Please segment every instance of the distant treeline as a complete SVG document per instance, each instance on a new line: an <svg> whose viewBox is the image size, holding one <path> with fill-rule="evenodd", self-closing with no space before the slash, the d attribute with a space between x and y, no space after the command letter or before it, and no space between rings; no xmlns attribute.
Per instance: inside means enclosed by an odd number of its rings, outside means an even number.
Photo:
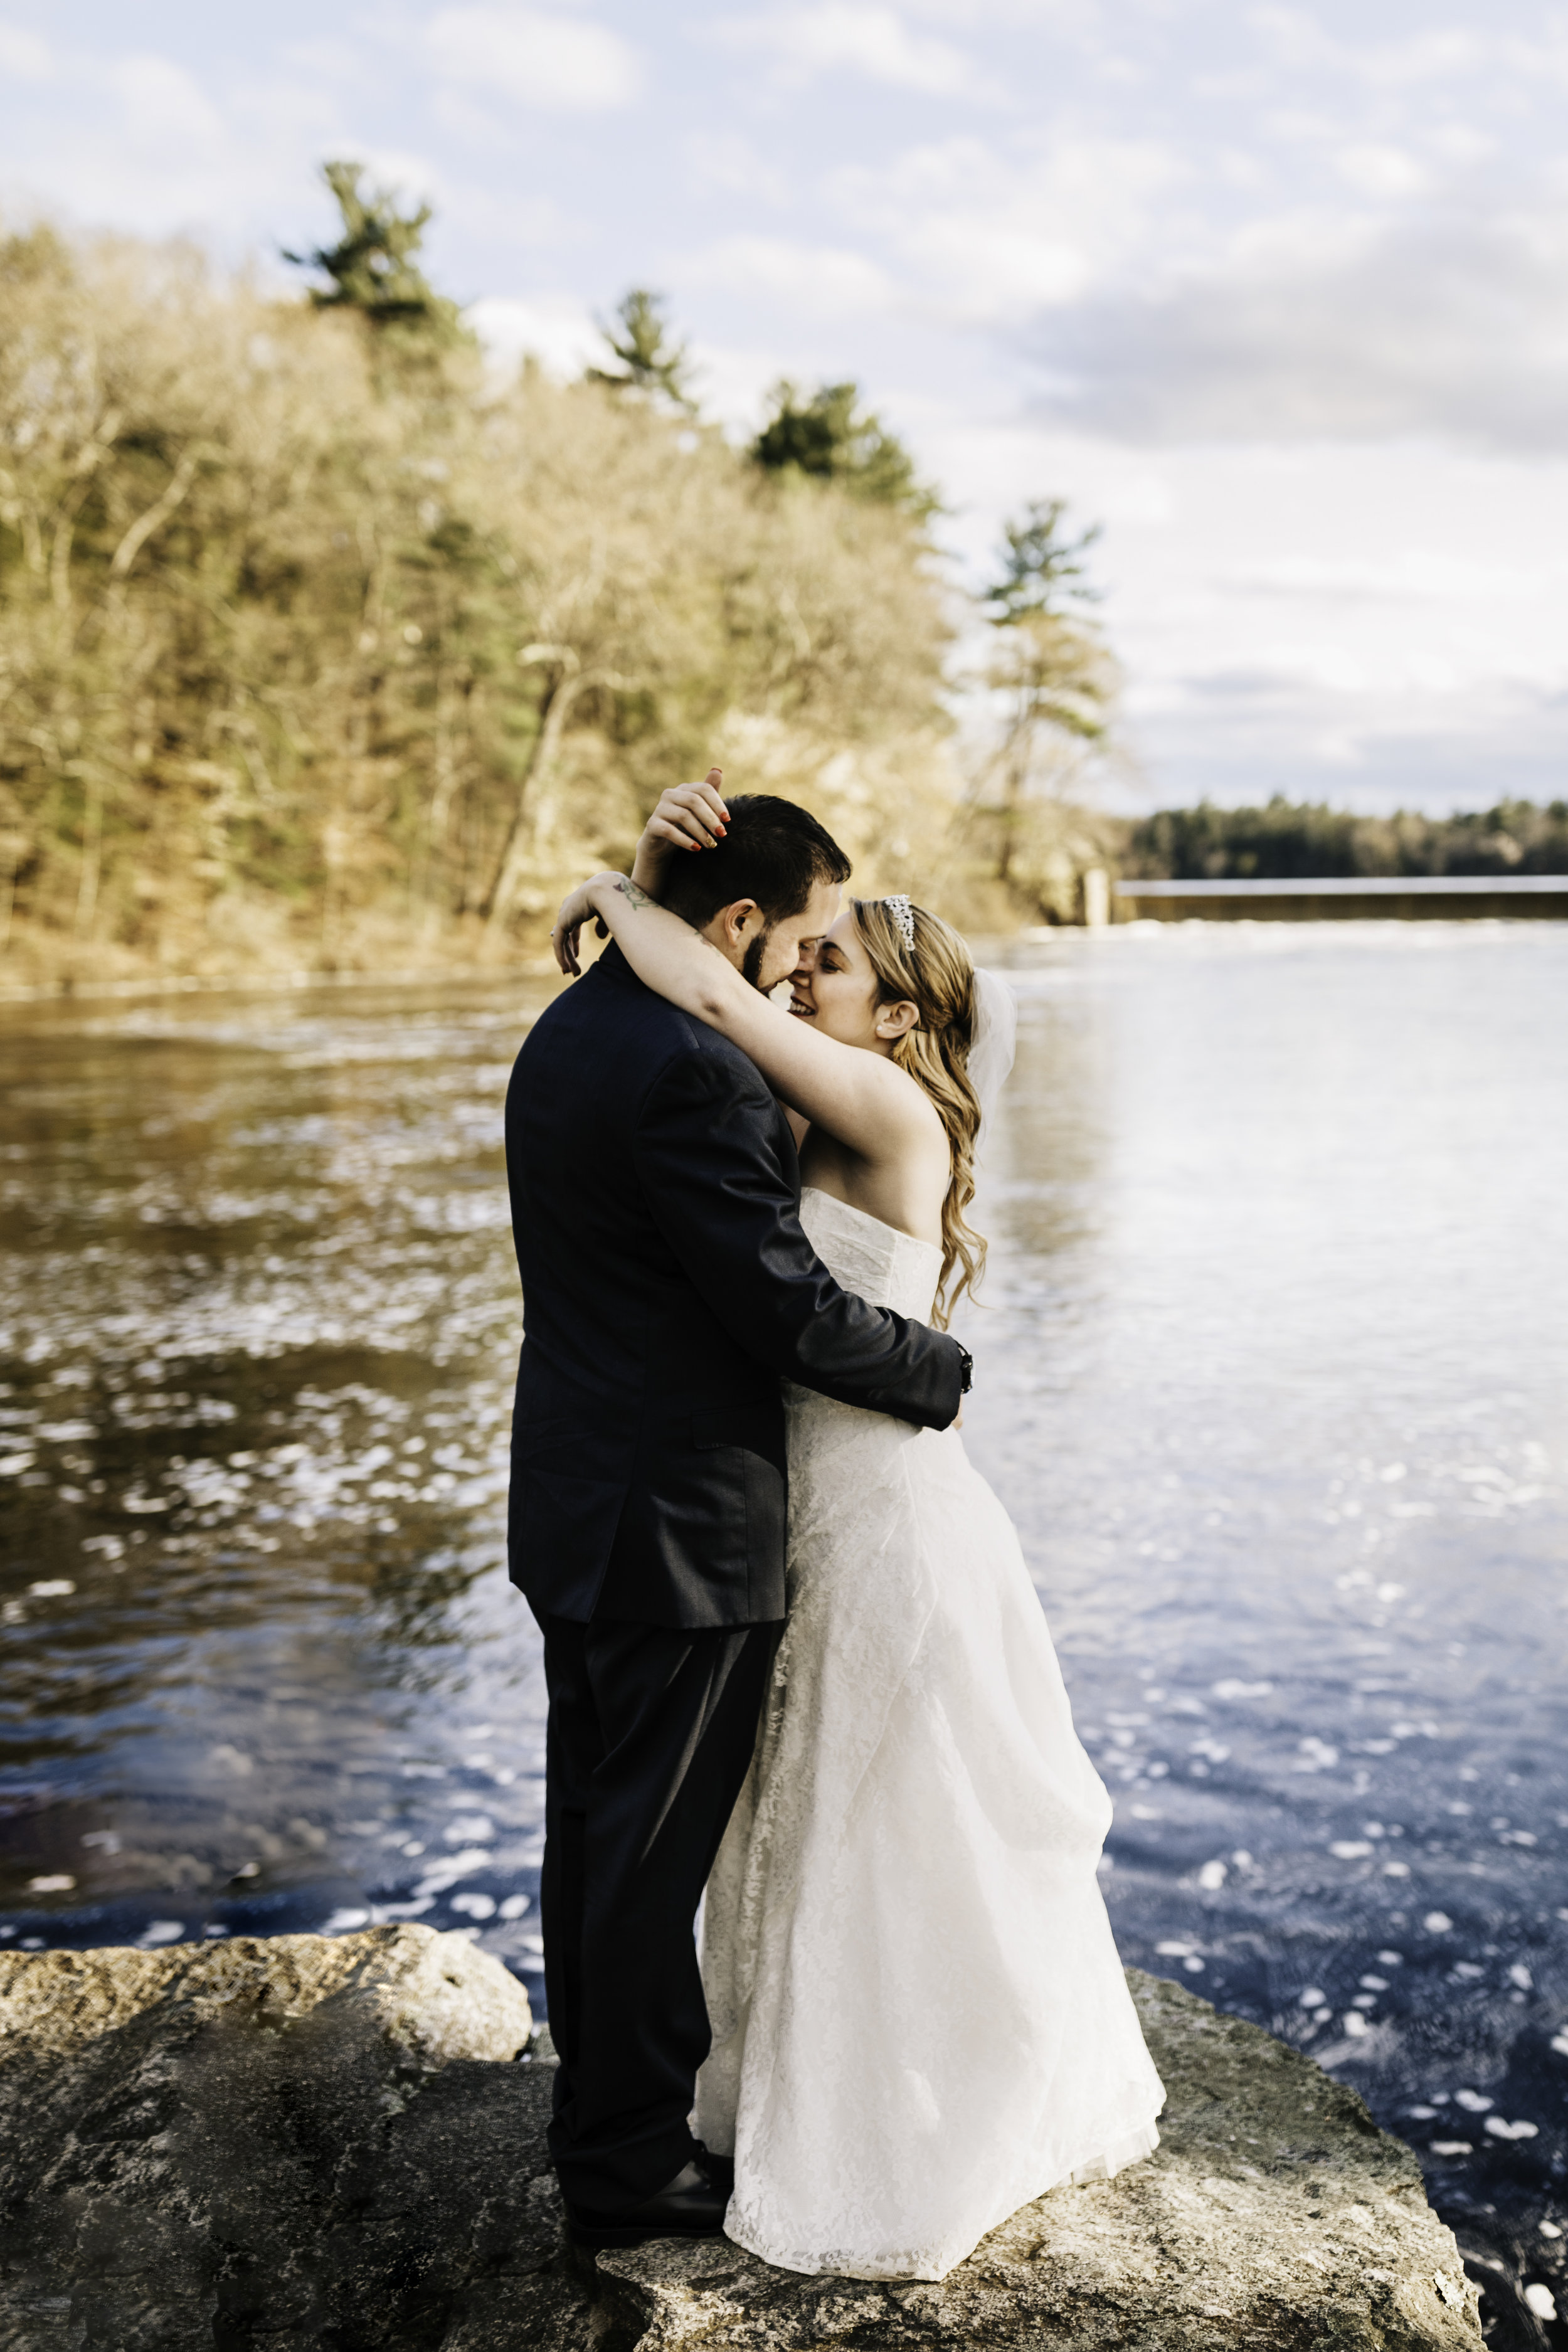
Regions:
<svg viewBox="0 0 1568 2352"><path fill-rule="evenodd" d="M1321 804L1294 804L1277 795L1262 807L1222 808L1205 803L1192 808L1167 810L1129 825L1119 865L1128 877L1195 879L1568 873L1568 800L1542 805L1507 800L1484 812L1435 817L1406 811L1385 816L1359 815Z"/></svg>
<svg viewBox="0 0 1568 2352"><path fill-rule="evenodd" d="M1104 733L1115 677L1092 626L1068 609L1081 570L1056 505L1032 509L1010 536L993 599L1000 751L961 772L947 702L956 593L933 560L931 491L851 384L778 388L763 431L742 448L699 416L656 297L634 291L606 331L605 364L567 385L529 365L501 373L416 266L422 225L343 164L328 172L343 216L341 242L306 257L316 284L294 299L216 275L194 250L123 240L68 241L44 226L0 241L0 944L8 975L406 965L535 949L568 881L598 864L627 861L644 815L664 784L723 762L731 784L803 798L845 842L862 887L907 889L972 924L1071 911L1077 870L1095 850L1057 786Z"/></svg>

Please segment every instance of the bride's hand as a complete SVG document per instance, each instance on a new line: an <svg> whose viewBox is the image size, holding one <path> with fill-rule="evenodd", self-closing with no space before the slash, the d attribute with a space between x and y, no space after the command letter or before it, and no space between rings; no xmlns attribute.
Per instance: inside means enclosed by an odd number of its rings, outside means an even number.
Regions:
<svg viewBox="0 0 1568 2352"><path fill-rule="evenodd" d="M715 845L724 837L729 814L721 792L721 770L715 765L703 782L667 789L661 795L639 839L631 878L652 897L658 898L660 882L672 856L681 852L689 853Z"/></svg>
<svg viewBox="0 0 1568 2352"><path fill-rule="evenodd" d="M593 920L598 938L603 939L608 936L606 925L596 914L592 898L595 878L577 887L563 901L550 937L558 967L566 976L580 976L581 968L577 952L579 937L584 923Z"/></svg>

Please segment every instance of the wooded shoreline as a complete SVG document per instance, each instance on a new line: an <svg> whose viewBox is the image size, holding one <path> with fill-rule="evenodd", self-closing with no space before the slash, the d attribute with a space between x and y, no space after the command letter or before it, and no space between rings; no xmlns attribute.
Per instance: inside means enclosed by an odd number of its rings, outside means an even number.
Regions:
<svg viewBox="0 0 1568 2352"><path fill-rule="evenodd" d="M0 239L0 992L11 995L189 979L236 982L533 969L560 896L587 870L628 864L644 817L665 785L720 761L730 789L783 793L814 809L846 847L860 893L901 890L974 933L1089 918L1084 877L1568 872L1568 803L1507 803L1478 815L1373 817L1283 802L1111 817L1093 790L1116 746L1117 666L1091 610L1096 595L1059 499L1033 503L1005 528L994 583L972 594L939 553L936 498L851 384L775 390L773 421L743 448L698 415L653 297L628 295L604 367L563 384L531 363L502 373L412 264L423 219L359 192L357 167L329 166L345 239L310 259L330 282L296 299L218 273L190 247L67 239L47 226Z"/></svg>
<svg viewBox="0 0 1568 2352"><path fill-rule="evenodd" d="M411 264L422 220L360 194L356 166L328 167L346 226L342 245L310 258L331 280L296 299L217 272L193 248L110 238L71 242L46 226L0 241L0 970L24 986L153 976L511 965L536 954L563 891L585 870L628 863L642 821L665 784L720 761L734 788L783 793L814 807L847 847L862 889L902 889L980 929L1070 912L1077 870L1100 850L1094 820L1062 803L1063 762L1106 734L1115 667L1089 620L1063 607L1080 589L1057 503L1026 510L984 612L997 652L983 680L1008 715L979 766L960 762L949 702L963 596L930 533L935 499L851 384L775 391L773 423L743 448L697 415L651 296L629 295L605 366L563 384L531 362L502 371Z"/></svg>

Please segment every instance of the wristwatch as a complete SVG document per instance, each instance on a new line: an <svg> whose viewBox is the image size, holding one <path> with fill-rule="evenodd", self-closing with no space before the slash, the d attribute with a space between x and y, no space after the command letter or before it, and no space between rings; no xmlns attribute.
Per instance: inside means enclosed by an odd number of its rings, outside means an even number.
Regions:
<svg viewBox="0 0 1568 2352"><path fill-rule="evenodd" d="M956 1343L959 1348L959 1351L962 1361L962 1373L961 1392L964 1394L971 1392L973 1382L973 1357L970 1351L960 1343Z"/></svg>

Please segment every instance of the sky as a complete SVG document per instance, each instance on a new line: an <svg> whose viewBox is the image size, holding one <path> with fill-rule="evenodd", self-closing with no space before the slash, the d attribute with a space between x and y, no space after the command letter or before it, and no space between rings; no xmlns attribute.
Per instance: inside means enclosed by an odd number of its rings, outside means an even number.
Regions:
<svg viewBox="0 0 1568 2352"><path fill-rule="evenodd" d="M331 239L320 162L344 155L435 205L428 272L497 345L574 372L596 348L595 324L632 284L661 289L696 356L704 409L737 434L755 428L772 383L856 380L944 495L938 536L972 584L988 577L1003 518L1047 496L1104 530L1094 553L1102 621L1127 674L1123 806L1307 796L1360 809L1470 807L1568 793L1568 11L1502 0L1340 0L1312 8L1213 0L549 0L549 5L275 0L263 11L158 0L0 0L0 212L202 241L226 262Z"/></svg>

